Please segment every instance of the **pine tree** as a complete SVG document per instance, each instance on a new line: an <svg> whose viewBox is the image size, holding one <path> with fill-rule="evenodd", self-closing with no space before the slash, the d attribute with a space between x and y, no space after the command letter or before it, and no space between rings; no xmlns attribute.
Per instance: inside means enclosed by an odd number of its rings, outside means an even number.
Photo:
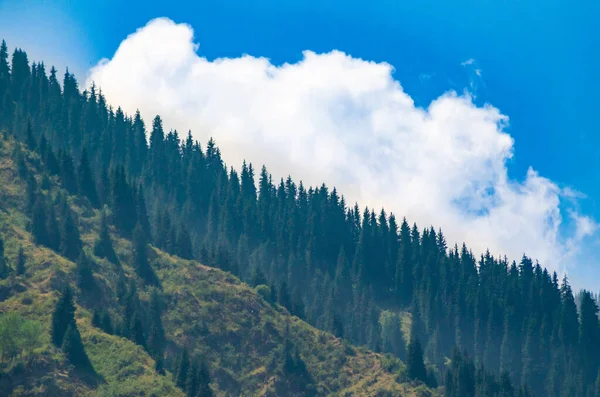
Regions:
<svg viewBox="0 0 600 397"><path fill-rule="evenodd" d="M19 248L16 264L15 270L18 275L24 275L26 270L25 263L26 265L26 259L22 245L20 245Z"/></svg>
<svg viewBox="0 0 600 397"><path fill-rule="evenodd" d="M162 316L163 306L162 298L159 291L155 288L152 288L150 296L150 323L148 339L148 346L151 353L155 356L162 356L166 342L166 339L161 317Z"/></svg>
<svg viewBox="0 0 600 397"><path fill-rule="evenodd" d="M598 313L599 309L597 304L590 292L584 290L581 295L580 306L580 326L579 337L581 362L583 371L583 381L585 385L590 385L595 381L600 365L600 326L598 318Z"/></svg>
<svg viewBox="0 0 600 397"><path fill-rule="evenodd" d="M111 239L106 218L106 214L103 210L101 213L101 218L99 236L96 240L94 244L94 255L101 258L105 258L111 262L119 266L120 264L113 246L112 239Z"/></svg>
<svg viewBox="0 0 600 397"><path fill-rule="evenodd" d="M26 134L26 144L29 150L34 151L36 150L37 145L32 129L31 120L28 120Z"/></svg>
<svg viewBox="0 0 600 397"><path fill-rule="evenodd" d="M88 293L94 290L96 286L91 265L90 258L81 249L79 257L76 263L77 283L82 292Z"/></svg>
<svg viewBox="0 0 600 397"><path fill-rule="evenodd" d="M199 369L198 362L195 358L192 362L187 375L185 390L188 397L196 397L198 393L199 383Z"/></svg>
<svg viewBox="0 0 600 397"><path fill-rule="evenodd" d="M133 314L132 319L131 317L129 329L130 339L138 345L145 348L147 345L146 336L144 331L144 327L141 320L139 310L136 310Z"/></svg>
<svg viewBox="0 0 600 397"><path fill-rule="evenodd" d="M193 259L193 252L191 239L187 230L181 223L177 237L176 254L184 259Z"/></svg>
<svg viewBox="0 0 600 397"><path fill-rule="evenodd" d="M137 275L150 285L158 285L158 279L148 260L147 251L147 246L146 233L141 229L141 225L139 223L135 229L133 235L133 247L134 265Z"/></svg>
<svg viewBox="0 0 600 397"><path fill-rule="evenodd" d="M62 345L62 349L69 360L76 368L86 371L93 371L93 367L88 357L82 342L80 334L74 321L69 324L64 336L64 339Z"/></svg>
<svg viewBox="0 0 600 397"><path fill-rule="evenodd" d="M73 294L71 288L67 285L64 290L55 307L52 317L51 339L54 345L58 347L62 346L65 334L70 325L75 324L75 319L74 315L75 311L75 307L73 303Z"/></svg>
<svg viewBox="0 0 600 397"><path fill-rule="evenodd" d="M67 152L62 152L60 156L60 174L63 187L71 194L77 194L77 179L75 175L75 169L72 158Z"/></svg>
<svg viewBox="0 0 600 397"><path fill-rule="evenodd" d="M101 311L97 310L94 310L92 318L92 325L98 328L102 328L102 317Z"/></svg>
<svg viewBox="0 0 600 397"><path fill-rule="evenodd" d="M198 376L198 397L213 397L213 392L210 386L211 380L210 373L205 361L201 360Z"/></svg>
<svg viewBox="0 0 600 397"><path fill-rule="evenodd" d="M407 351L407 374L410 379L418 380L425 383L428 379L427 375L427 371L423 359L423 353L421 345L419 340L416 336L411 336L411 340L408 346Z"/></svg>
<svg viewBox="0 0 600 397"><path fill-rule="evenodd" d="M60 235L61 239L60 246L61 253L66 257L72 260L76 260L78 258L82 248L82 244L78 226L74 219L71 211L65 202L61 219L61 230Z"/></svg>
<svg viewBox="0 0 600 397"><path fill-rule="evenodd" d="M77 179L79 191L82 194L87 198L94 207L98 207L99 203L99 199L97 191L95 179L91 168L86 148L83 149L77 171Z"/></svg>
<svg viewBox="0 0 600 397"><path fill-rule="evenodd" d="M108 311L104 311L101 318L101 327L105 332L109 334L113 334L114 332L113 322L110 315Z"/></svg>
<svg viewBox="0 0 600 397"><path fill-rule="evenodd" d="M1 236L0 237L0 279L4 279L8 276L9 272L8 266L6 262L6 259L4 253L4 242Z"/></svg>
<svg viewBox="0 0 600 397"><path fill-rule="evenodd" d="M185 390L188 375L190 366L189 358L189 354L187 348L184 348L179 359L177 370L174 374L175 374L175 380L176 384L180 389Z"/></svg>
<svg viewBox="0 0 600 397"><path fill-rule="evenodd" d="M291 310L292 305L286 281L283 281L280 286L277 290L277 303L282 306L289 310Z"/></svg>
<svg viewBox="0 0 600 397"><path fill-rule="evenodd" d="M36 244L47 246L50 246L50 242L49 233L47 229L47 225L48 223L46 210L42 196L38 196L33 208L31 219L31 224L30 228Z"/></svg>

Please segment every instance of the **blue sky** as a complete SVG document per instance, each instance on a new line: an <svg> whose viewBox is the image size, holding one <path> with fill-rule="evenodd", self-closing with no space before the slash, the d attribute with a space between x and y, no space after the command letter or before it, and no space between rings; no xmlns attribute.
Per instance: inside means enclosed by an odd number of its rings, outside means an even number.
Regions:
<svg viewBox="0 0 600 397"><path fill-rule="evenodd" d="M268 57L274 65L301 61L303 49L320 53L338 49L356 58L392 64L394 76L418 106L426 106L446 91L471 89L477 104L490 103L511 119L507 131L514 139L514 156L508 163L509 177L518 181L524 178L530 166L562 187L568 186L588 196L577 202L578 211L600 220L600 157L597 153L600 139L597 117L597 94L600 90L600 28L597 22L600 15L600 3L591 0L568 2L552 0L543 2L529 0L518 2L492 1L419 1L407 2L374 0L370 2L346 1L215 1L165 2L129 1L125 7L116 1L89 2L0 0L0 37L5 38L10 46L21 45L36 59L41 58L61 66L68 65L81 77L102 58L110 58L125 38L153 18L163 16L192 25L202 54L210 60L220 57L238 57L243 54ZM595 238L588 240L570 276L576 283L593 288L590 278L600 276L593 261L598 245Z"/></svg>

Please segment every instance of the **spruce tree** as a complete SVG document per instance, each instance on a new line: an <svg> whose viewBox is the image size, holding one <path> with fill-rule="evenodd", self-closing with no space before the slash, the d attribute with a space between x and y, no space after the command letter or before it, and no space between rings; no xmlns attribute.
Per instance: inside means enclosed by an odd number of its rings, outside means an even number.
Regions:
<svg viewBox="0 0 600 397"><path fill-rule="evenodd" d="M15 269L17 274L20 275L24 275L26 270L25 263L26 263L26 259L22 245L20 245L17 257L16 265Z"/></svg>
<svg viewBox="0 0 600 397"><path fill-rule="evenodd" d="M141 225L138 223L133 233L133 247L134 265L137 275L150 285L158 285L158 279L149 262L147 254L148 245L146 237L146 233L142 230Z"/></svg>
<svg viewBox="0 0 600 397"><path fill-rule="evenodd" d="M95 179L93 174L89 160L88 155L86 148L83 149L77 171L77 181L79 192L87 198L94 207L98 207L99 203L99 199L97 191Z"/></svg>
<svg viewBox="0 0 600 397"><path fill-rule="evenodd" d="M50 202L46 207L47 215L45 218L46 222L45 231L47 235L47 247L55 251L59 252L61 248L61 243L64 241L65 243L70 242L74 242L71 240L63 240L62 235L62 231L59 226L59 224L56 217L56 213L53 205ZM70 231L75 231L70 227L72 223L63 222L62 226L64 227L69 226ZM75 246L73 245L69 245L69 249L75 251ZM70 236L73 237L73 234Z"/></svg>
<svg viewBox="0 0 600 397"><path fill-rule="evenodd" d="M189 234L187 230L183 224L181 224L179 230L177 237L177 245L175 250L177 255L184 259L193 259L193 252L191 239Z"/></svg>
<svg viewBox="0 0 600 397"><path fill-rule="evenodd" d="M43 196L38 196L33 208L31 219L30 228L35 243L46 246L50 246L50 242L49 233L47 229L48 220L47 219L47 214L44 201Z"/></svg>
<svg viewBox="0 0 600 397"><path fill-rule="evenodd" d="M75 307L73 303L73 294L71 288L67 285L65 288L56 304L52 317L51 339L53 344L58 347L62 346L63 340L66 332L69 326L76 323L74 315L75 311Z"/></svg>
<svg viewBox="0 0 600 397"><path fill-rule="evenodd" d="M111 237L109 232L108 225L105 212L103 210L101 213L101 220L100 225L99 236L94 243L94 253L97 257L104 258L115 264L119 266L120 264L118 258L114 249Z"/></svg>
<svg viewBox="0 0 600 397"><path fill-rule="evenodd" d="M105 332L109 334L113 334L114 332L113 322L111 318L110 314L108 311L104 311L101 318L101 327Z"/></svg>
<svg viewBox="0 0 600 397"><path fill-rule="evenodd" d="M414 379L423 382L427 382L427 371L423 359L423 351L419 339L415 336L411 336L411 339L407 349L407 374L410 379Z"/></svg>
<svg viewBox="0 0 600 397"><path fill-rule="evenodd" d="M80 334L74 321L69 325L65 333L62 345L62 349L65 354L71 363L77 368L84 371L93 371L93 367L88 357L82 342Z"/></svg>
<svg viewBox="0 0 600 397"><path fill-rule="evenodd" d="M96 286L91 265L91 259L87 256L83 250L81 249L79 257L76 263L77 283L82 292L87 293L95 289Z"/></svg>
<svg viewBox="0 0 600 397"><path fill-rule="evenodd" d="M163 305L162 298L158 289L152 288L150 295L150 323L148 339L148 347L151 353L155 356L162 356L166 342L166 338L161 318L163 309Z"/></svg>
<svg viewBox="0 0 600 397"><path fill-rule="evenodd" d="M82 248L82 243L77 223L73 218L73 214L65 202L61 219L61 227L60 238L61 236L60 249L62 254L69 259L74 260L78 258Z"/></svg>
<svg viewBox="0 0 600 397"><path fill-rule="evenodd" d="M77 179L75 175L75 170L72 157L66 152L62 152L60 156L60 175L63 187L71 194L77 194Z"/></svg>
<svg viewBox="0 0 600 397"><path fill-rule="evenodd" d="M198 379L198 397L213 397L213 392L210 386L211 380L209 369L205 361L203 360L199 364Z"/></svg>
<svg viewBox="0 0 600 397"><path fill-rule="evenodd" d="M92 318L92 325L98 328L101 328L102 330L102 324L101 311L97 310L94 310Z"/></svg>
<svg viewBox="0 0 600 397"><path fill-rule="evenodd" d="M4 253L4 242L1 236L0 237L0 279L4 279L8 276L9 272L8 266L6 262L6 259Z"/></svg>
<svg viewBox="0 0 600 397"><path fill-rule="evenodd" d="M179 359L177 369L174 373L175 377L175 383L180 389L185 390L190 366L189 355L187 348L184 348Z"/></svg>
<svg viewBox="0 0 600 397"><path fill-rule="evenodd" d="M186 385L185 389L187 397L195 397L198 395L199 383L199 370L200 370L197 359L193 359L187 375Z"/></svg>
<svg viewBox="0 0 600 397"><path fill-rule="evenodd" d="M137 344L145 348L147 345L146 337L139 310L136 310L133 315L130 321L130 339Z"/></svg>

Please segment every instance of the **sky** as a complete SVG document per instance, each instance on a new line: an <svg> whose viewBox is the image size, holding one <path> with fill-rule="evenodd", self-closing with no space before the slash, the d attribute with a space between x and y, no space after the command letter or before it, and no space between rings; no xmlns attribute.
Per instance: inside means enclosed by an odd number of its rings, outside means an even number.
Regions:
<svg viewBox="0 0 600 397"><path fill-rule="evenodd" d="M94 81L101 86L110 102L132 112L139 108L148 122L157 112L164 118L166 127L191 132L202 142L214 135L227 163L238 167L244 157L257 164L265 163L275 178L290 175L312 184L326 183L361 205L381 206L422 226L441 227L451 243L465 241L475 250L490 250L517 260L525 252L553 270L567 271L573 284L597 291L600 287L600 266L596 259L600 244L596 223L600 221L599 133L596 119L600 64L600 3L590 0L570 2L551 1L382 1L252 1L153 2L129 1L126 6L111 0L96 2L0 0L0 36L13 48L20 45L32 58L73 71L82 85Z"/></svg>

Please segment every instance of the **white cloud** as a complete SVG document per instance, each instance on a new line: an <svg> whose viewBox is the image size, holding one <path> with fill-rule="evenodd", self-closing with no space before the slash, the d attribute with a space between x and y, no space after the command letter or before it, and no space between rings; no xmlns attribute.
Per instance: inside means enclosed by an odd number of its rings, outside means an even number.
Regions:
<svg viewBox="0 0 600 397"><path fill-rule="evenodd" d="M513 156L513 139L503 130L509 119L493 106L476 107L468 94L446 93L432 102L427 109L415 107L413 100L392 77L391 65L357 59L338 51L321 54L305 51L299 63L274 66L267 59L248 56L210 61L198 56L191 26L157 18L125 39L111 59L100 62L91 72L88 84L93 80L100 86L110 102L132 114L138 107L147 120L159 113L168 126L184 132L191 128L196 139L205 143L210 136L215 137L227 163L240 166L243 157L258 165L265 163L276 178L290 174L296 179L314 185L323 182L336 186L351 202L378 207L382 206L423 226L434 225L442 227L450 243L466 241L477 252L489 250L519 260L524 251L552 269L562 269L565 260L576 253L582 240L595 231L595 222L573 211L571 233L559 232L565 219L559 207L572 199L572 190L564 190L530 168L522 181L510 180L505 163ZM563 201L563 194L571 198Z"/></svg>

